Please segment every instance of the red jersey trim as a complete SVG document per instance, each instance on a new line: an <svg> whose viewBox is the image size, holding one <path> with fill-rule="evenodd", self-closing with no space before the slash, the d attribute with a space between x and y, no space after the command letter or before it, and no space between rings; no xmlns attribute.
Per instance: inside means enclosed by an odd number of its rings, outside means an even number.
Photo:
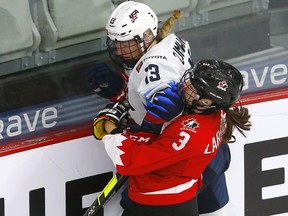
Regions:
<svg viewBox="0 0 288 216"><path fill-rule="evenodd" d="M195 182L192 187L186 190L179 193L163 194L149 194L145 193L145 194L134 192L130 190L128 191L129 195L129 196L133 201L141 204L150 205L171 205L185 202L195 197L197 193L198 186L197 182Z"/></svg>

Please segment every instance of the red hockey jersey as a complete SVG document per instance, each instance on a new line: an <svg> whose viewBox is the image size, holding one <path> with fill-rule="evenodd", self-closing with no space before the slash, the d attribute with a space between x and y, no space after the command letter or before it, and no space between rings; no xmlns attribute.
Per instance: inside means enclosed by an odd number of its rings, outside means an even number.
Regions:
<svg viewBox="0 0 288 216"><path fill-rule="evenodd" d="M142 142L133 141L124 134L106 135L103 139L106 151L114 163L117 169L120 174L130 176L128 189L130 198L137 203L153 205L169 205L184 202L196 196L197 190L201 181L201 174L206 166L215 156L221 142L222 135L226 127L225 122L225 115L220 112L207 115L192 114L194 115L181 116L170 124L156 140L149 144Z"/></svg>

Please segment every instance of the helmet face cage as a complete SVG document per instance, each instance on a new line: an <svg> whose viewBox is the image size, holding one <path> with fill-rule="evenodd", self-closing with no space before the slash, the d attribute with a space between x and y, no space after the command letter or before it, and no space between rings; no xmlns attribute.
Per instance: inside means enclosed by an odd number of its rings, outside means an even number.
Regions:
<svg viewBox="0 0 288 216"><path fill-rule="evenodd" d="M197 101L200 99L200 95L199 95L197 90L193 85L191 81L191 77L193 77L193 71L191 68L186 71L185 72L180 81L179 86L179 92L181 96L182 94L182 99L186 107L191 108L195 108L196 102Z"/></svg>
<svg viewBox="0 0 288 216"><path fill-rule="evenodd" d="M204 107L210 109L220 109L227 110L231 105L237 101L239 97L242 90L243 84L243 78L240 72L230 64L221 61L215 60L202 60L194 66L194 68L189 72L190 77L190 81L200 97L200 99L205 98L213 100L213 106ZM184 73L183 80L185 75L189 76ZM184 79L188 79L187 77Z"/></svg>
<svg viewBox="0 0 288 216"><path fill-rule="evenodd" d="M124 66L125 69L131 69L135 66L138 61L142 56L144 52L144 42L139 39L135 39L127 41L112 41L108 36L106 42L107 49L111 59L117 64L122 67Z"/></svg>

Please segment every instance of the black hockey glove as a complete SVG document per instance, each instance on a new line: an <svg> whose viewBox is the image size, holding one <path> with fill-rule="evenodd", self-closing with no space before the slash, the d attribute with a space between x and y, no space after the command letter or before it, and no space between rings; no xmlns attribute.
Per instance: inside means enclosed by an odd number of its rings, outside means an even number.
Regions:
<svg viewBox="0 0 288 216"><path fill-rule="evenodd" d="M107 63L101 62L102 63L97 63L92 65L86 73L86 76L90 86L93 90L95 92L100 96L109 99L114 102L119 101L126 100L127 84L128 78L126 74L122 71L118 70Z"/></svg>
<svg viewBox="0 0 288 216"><path fill-rule="evenodd" d="M116 125L119 127L119 133L121 127L120 123L124 116L126 116L130 107L129 103L126 99L125 101L118 102L111 104L106 105L105 108L99 111L93 123L93 134L96 139L101 140L107 133L105 129L105 120L107 120L111 121Z"/></svg>

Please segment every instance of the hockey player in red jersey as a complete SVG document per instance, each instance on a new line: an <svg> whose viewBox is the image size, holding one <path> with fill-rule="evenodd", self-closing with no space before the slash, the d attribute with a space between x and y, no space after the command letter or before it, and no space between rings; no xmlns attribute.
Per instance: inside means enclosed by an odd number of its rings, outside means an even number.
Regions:
<svg viewBox="0 0 288 216"><path fill-rule="evenodd" d="M107 152L120 174L130 176L128 188L131 201L124 211L123 216L137 215L142 216L175 216L188 216L198 215L197 199L195 199L198 190L201 186L201 175L205 168L216 154L222 142L228 142L232 136L233 128L237 129L244 135L243 130L250 130L249 114L247 108L241 107L230 108L239 98L243 85L243 79L241 73L231 65L221 61L213 60L202 60L192 68L186 71L182 77L179 86L179 91L182 96L185 107L184 115L175 120L150 144L133 140L125 132L121 133L117 125L123 115L127 112L126 105L118 104L109 110L100 111L96 119L105 116L105 129L108 134L102 138Z"/></svg>

